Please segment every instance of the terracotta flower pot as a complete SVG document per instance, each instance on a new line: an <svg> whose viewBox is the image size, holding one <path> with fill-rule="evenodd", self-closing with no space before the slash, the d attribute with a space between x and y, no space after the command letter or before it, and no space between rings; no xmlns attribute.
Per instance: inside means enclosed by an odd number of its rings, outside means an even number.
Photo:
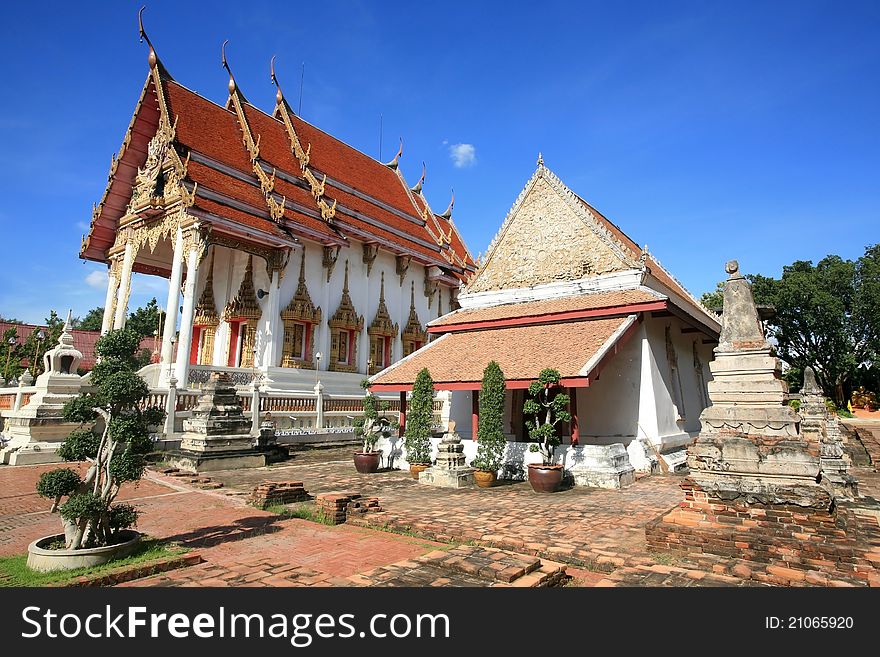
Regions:
<svg viewBox="0 0 880 657"><path fill-rule="evenodd" d="M556 492L560 489L562 482L564 470L562 465L554 465L528 464L528 480L535 492L544 492L549 493Z"/></svg>
<svg viewBox="0 0 880 657"><path fill-rule="evenodd" d="M424 463L417 463L415 464L410 464L410 471L412 478L418 480L419 478L419 473L420 473L430 467L430 464Z"/></svg>
<svg viewBox="0 0 880 657"><path fill-rule="evenodd" d="M367 474L377 472L379 468L381 452L377 451L371 452L355 452L353 456L355 468L360 473Z"/></svg>
<svg viewBox="0 0 880 657"><path fill-rule="evenodd" d="M475 482L479 488L488 488L494 486L497 479L497 474L495 471L475 470L474 475Z"/></svg>

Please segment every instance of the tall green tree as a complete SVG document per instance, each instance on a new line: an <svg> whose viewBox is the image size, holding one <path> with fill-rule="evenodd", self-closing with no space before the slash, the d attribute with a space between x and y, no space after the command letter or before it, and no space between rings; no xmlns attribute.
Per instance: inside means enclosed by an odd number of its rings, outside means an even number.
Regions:
<svg viewBox="0 0 880 657"><path fill-rule="evenodd" d="M146 305L131 312L126 323L126 327L136 332L141 338L146 337L153 336L157 329L160 336L162 332L162 321L160 321L160 316L164 318L164 311L159 309L156 298L152 298Z"/></svg>
<svg viewBox="0 0 880 657"><path fill-rule="evenodd" d="M423 368L418 374L415 380L409 407L406 417L406 423L404 437L404 443L406 450L406 460L411 464L431 463L431 446L430 439L433 421L433 408L434 390L432 378L427 368Z"/></svg>
<svg viewBox="0 0 880 657"><path fill-rule="evenodd" d="M88 311L85 316L78 321L76 328L81 330L96 331L100 331L102 327L104 311L104 307L97 307Z"/></svg>
<svg viewBox="0 0 880 657"><path fill-rule="evenodd" d="M506 385L503 372L497 362L493 360L484 369L479 398L479 417L477 449L476 456L470 465L481 470L494 472L501 468L503 457L507 444L507 440L504 431L504 414Z"/></svg>
<svg viewBox="0 0 880 657"><path fill-rule="evenodd" d="M869 371L877 365L878 337L880 325L880 244L867 248L864 255L855 262L830 254L815 265L810 261L797 261L785 267L780 279L757 275L750 277L756 301L768 303L775 307L776 315L768 321L769 332L775 340L779 356L789 365L794 379L809 365L813 368L826 396L832 398L840 406L845 404L861 369Z"/></svg>

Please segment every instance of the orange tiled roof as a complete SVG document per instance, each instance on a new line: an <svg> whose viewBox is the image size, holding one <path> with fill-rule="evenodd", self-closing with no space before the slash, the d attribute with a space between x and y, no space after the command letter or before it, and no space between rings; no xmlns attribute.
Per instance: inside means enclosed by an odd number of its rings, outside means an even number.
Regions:
<svg viewBox="0 0 880 657"><path fill-rule="evenodd" d="M436 385L441 388L443 383L479 383L482 379L483 371L490 360L495 360L502 369L506 380L534 380L543 368L552 367L558 370L563 378L588 376L580 371L629 320L629 316L547 324L542 324L449 333L371 379L374 385L411 385L422 368L428 369Z"/></svg>
<svg viewBox="0 0 880 657"><path fill-rule="evenodd" d="M608 309L610 314L624 306L645 303L665 299L658 293L642 289L634 289L609 292L603 292L528 302L512 303L494 306L458 310L429 322L428 326L437 329L475 322L487 322L505 319L533 317L586 310Z"/></svg>

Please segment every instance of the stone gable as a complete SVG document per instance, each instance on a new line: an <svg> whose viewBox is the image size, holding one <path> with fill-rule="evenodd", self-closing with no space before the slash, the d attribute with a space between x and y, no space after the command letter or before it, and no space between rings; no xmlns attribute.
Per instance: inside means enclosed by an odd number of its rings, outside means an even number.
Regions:
<svg viewBox="0 0 880 657"><path fill-rule="evenodd" d="M468 287L468 292L474 292L531 286L561 281L575 280L631 268L552 186L544 176L537 176L529 189L512 212L496 237L484 264Z"/></svg>

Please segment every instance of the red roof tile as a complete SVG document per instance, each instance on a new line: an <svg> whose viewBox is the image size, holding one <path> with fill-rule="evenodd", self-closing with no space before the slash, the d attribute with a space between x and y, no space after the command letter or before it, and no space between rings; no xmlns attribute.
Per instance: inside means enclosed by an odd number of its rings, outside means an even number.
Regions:
<svg viewBox="0 0 880 657"><path fill-rule="evenodd" d="M603 292L536 301L515 303L468 309L461 309L429 322L430 327L437 329L475 322L488 322L505 319L534 317L579 311L603 309L608 310L609 314L619 314L632 311L621 311L621 307L661 300L663 296L641 289L608 292Z"/></svg>
<svg viewBox="0 0 880 657"><path fill-rule="evenodd" d="M630 321L627 316L608 319L595 319L549 324L542 324L448 333L371 379L374 385L411 385L422 368L428 369L437 387L441 390L444 383L479 383L490 360L495 360L501 368L507 381L535 380L543 368L552 367L558 370L563 378L588 376L582 370L610 339Z"/></svg>

